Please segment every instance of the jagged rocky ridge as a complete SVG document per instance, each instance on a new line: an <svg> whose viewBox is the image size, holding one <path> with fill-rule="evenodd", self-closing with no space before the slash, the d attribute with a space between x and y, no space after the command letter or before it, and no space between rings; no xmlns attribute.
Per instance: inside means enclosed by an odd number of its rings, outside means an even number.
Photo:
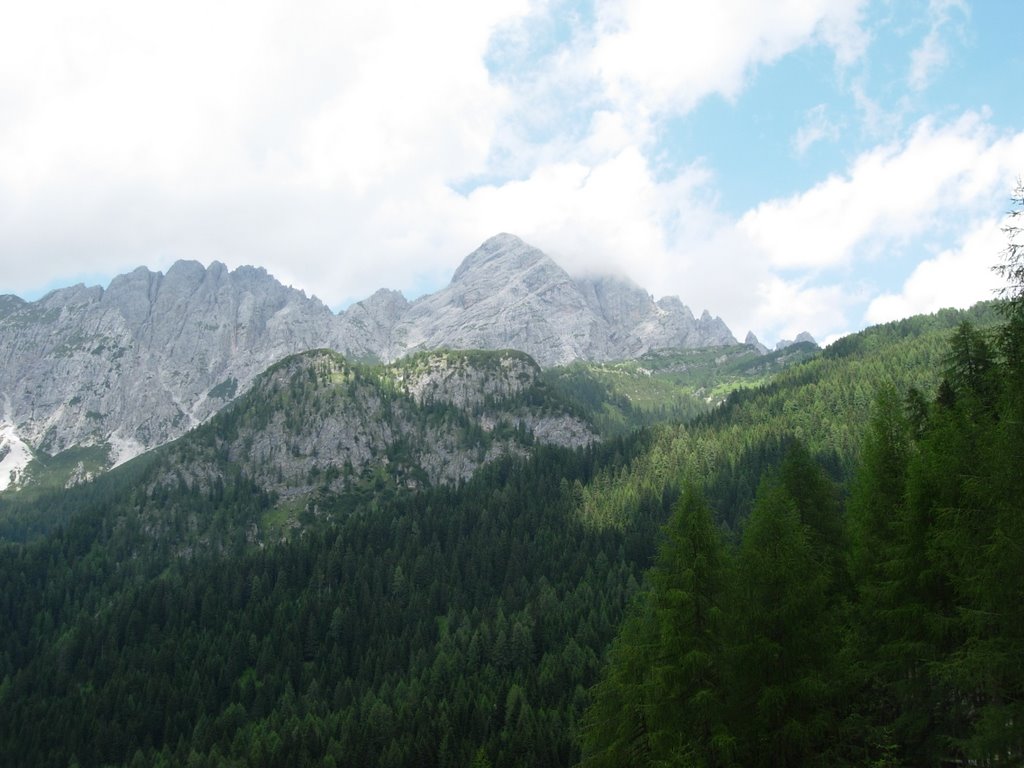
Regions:
<svg viewBox="0 0 1024 768"><path fill-rule="evenodd" d="M33 450L53 455L77 445L110 445L109 463L116 463L178 436L219 410L273 362L298 351L324 346L336 327L336 318L324 305L282 285L263 270L246 266L230 272L219 262L206 268L195 262L177 262L165 275L142 268L114 279L108 288L76 286L56 291L34 303L7 304L0 320L0 391L4 425Z"/></svg>
<svg viewBox="0 0 1024 768"><path fill-rule="evenodd" d="M602 361L635 357L653 349L681 349L736 344L736 340L724 322L705 311L699 319L674 296L656 301L639 287L625 279L609 277L573 278L541 251L506 233L491 238L463 261L447 287L410 303L394 291L380 291L339 316L339 348L349 353L393 360L415 351L442 348L518 349L528 353L545 367L580 360Z"/></svg>
<svg viewBox="0 0 1024 768"><path fill-rule="evenodd" d="M201 423L250 386L256 375L287 355L316 348L334 349L356 359L395 360L418 351L444 348L519 349L546 366L579 359L600 361L633 357L652 349L702 347L736 343L726 324L706 312L697 319L676 297L655 300L635 285L620 278L572 278L546 255L509 234L493 237L466 258L446 288L409 303L399 292L382 290L337 316L317 299L281 284L262 269L245 266L232 271L216 261L208 269L196 262L179 261L164 274L141 268L113 280L108 288L76 286L58 290L31 304L11 295L0 298L0 491L23 469L32 452L55 455L75 446L110 446L102 464L112 465L170 440Z"/></svg>

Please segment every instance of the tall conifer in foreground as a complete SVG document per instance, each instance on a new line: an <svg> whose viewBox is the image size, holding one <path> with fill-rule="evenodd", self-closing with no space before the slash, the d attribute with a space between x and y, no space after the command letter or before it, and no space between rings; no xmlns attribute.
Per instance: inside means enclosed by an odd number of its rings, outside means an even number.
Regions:
<svg viewBox="0 0 1024 768"><path fill-rule="evenodd" d="M733 702L732 719L739 735L738 763L747 766L797 766L821 764L834 727L830 702L832 680L826 674L834 635L830 622L828 570L817 560L811 528L801 521L797 503L782 482L766 480L760 490L744 533L738 559L734 627L731 634L732 654L730 691Z"/></svg>
<svg viewBox="0 0 1024 768"><path fill-rule="evenodd" d="M678 765L710 767L730 765L735 746L725 723L723 635L726 621L724 604L729 576L728 558L719 531L702 496L689 486L673 511L647 591L640 596L611 651L603 680L595 687L585 719L583 766L643 766Z"/></svg>

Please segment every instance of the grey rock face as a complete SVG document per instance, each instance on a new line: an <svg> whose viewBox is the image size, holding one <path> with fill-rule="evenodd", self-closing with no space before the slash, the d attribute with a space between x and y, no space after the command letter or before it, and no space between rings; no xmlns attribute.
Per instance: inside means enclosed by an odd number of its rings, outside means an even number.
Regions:
<svg viewBox="0 0 1024 768"><path fill-rule="evenodd" d="M795 340L784 339L777 342L775 347L776 351L784 349L797 343L809 343L815 346L818 346L813 336L805 331L798 334Z"/></svg>
<svg viewBox="0 0 1024 768"><path fill-rule="evenodd" d="M261 268L243 267L231 271L216 261L207 268L194 261L179 261L164 274L143 268L115 278L106 289L79 285L55 291L35 302L0 295L0 401L6 406L3 415L3 476L19 472L34 450L53 455L74 446L110 446L111 465L182 435L248 389L257 374L284 357L307 350L329 347L355 359L395 360L426 349L512 349L524 351L545 367L581 359L602 360L632 358L653 349L702 347L736 343L725 323L705 312L698 318L675 297L655 300L630 281L613 277L572 278L545 254L510 234L491 238L463 260L447 287L410 303L397 291L381 290L337 316L318 300L281 284Z"/></svg>
<svg viewBox="0 0 1024 768"><path fill-rule="evenodd" d="M27 303L18 296L9 295L0 295L0 320L9 314L22 308Z"/></svg>
<svg viewBox="0 0 1024 768"><path fill-rule="evenodd" d="M517 349L532 355L544 366L587 357L600 330L583 296L567 273L541 252L511 235L499 235L486 242L463 261L448 286L411 304L396 326L384 357L392 360L417 351L442 348Z"/></svg>
<svg viewBox="0 0 1024 768"><path fill-rule="evenodd" d="M448 287L412 303L394 326L391 342L382 356L390 360L423 349L451 348L514 349L524 351L546 366L564 364L578 359L605 360L635 357L653 349L705 347L737 343L725 323L705 311L699 320L674 296L656 302L636 284L617 277L593 277L574 279L541 251L506 233L489 239L461 263Z"/></svg>
<svg viewBox="0 0 1024 768"><path fill-rule="evenodd" d="M452 405L462 410L480 409L490 402L502 402L514 398L537 384L540 371L536 363L524 355L508 352L502 354L497 364L488 356L488 365L482 365L463 353L437 352L411 360L405 365L396 366L396 376L403 390L419 405L442 403Z"/></svg>
<svg viewBox="0 0 1024 768"><path fill-rule="evenodd" d="M746 338L745 336L744 344L752 347L761 355L767 354L769 351L768 347L761 343L753 332L748 331Z"/></svg>
<svg viewBox="0 0 1024 768"><path fill-rule="evenodd" d="M325 305L279 283L263 270L246 267L230 272L218 262L207 268L195 262L178 262L165 275L142 268L114 279L107 290L77 286L50 293L38 302L21 304L0 317L0 392L9 402L9 417L21 439L34 448L53 455L74 445L113 444L115 462L176 437L220 409L235 392L244 391L255 375L289 353L322 345L330 337L336 319Z"/></svg>
<svg viewBox="0 0 1024 768"><path fill-rule="evenodd" d="M327 477L339 488L370 467L382 467L414 484L422 478L433 484L465 480L482 464L509 453L525 453L522 437L528 431L535 441L571 447L586 445L597 438L588 425L551 402L545 408L543 392L533 392L541 406L528 405L520 396L538 386L540 370L532 360L517 352L479 354L438 351L380 369L373 376L330 351L317 351L291 357L258 379L251 393L237 404L230 441L215 446L262 486L286 494L302 494ZM216 475L200 461L187 470L200 482ZM452 406L443 416L432 417L425 406L440 405ZM184 448L185 453L202 455L193 446ZM478 426L476 435L467 426Z"/></svg>
<svg viewBox="0 0 1024 768"><path fill-rule="evenodd" d="M332 346L356 358L381 358L383 351L389 348L396 325L408 310L409 303L399 291L380 289L368 298L353 305L338 317Z"/></svg>

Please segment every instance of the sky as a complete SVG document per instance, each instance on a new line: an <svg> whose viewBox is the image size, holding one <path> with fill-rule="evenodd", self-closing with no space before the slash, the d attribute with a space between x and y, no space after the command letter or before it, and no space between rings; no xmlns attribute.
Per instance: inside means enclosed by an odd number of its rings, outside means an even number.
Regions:
<svg viewBox="0 0 1024 768"><path fill-rule="evenodd" d="M655 0L377 0L373 3L263 0L149 2L145 0L0 0L0 291L35 300L53 288L80 282L103 285L140 265L164 271L178 259L255 265L339 310L385 286L413 298L444 286L464 257L494 233L511 232L546 252L572 274L612 273L628 276L657 298L675 294L698 314L705 309L722 317L741 341L749 329L768 344L807 329L822 343L874 323L991 298L1001 282L992 271L1007 243L1002 227L1016 182L1024 173L1024 3L1019 0L722 0L707 2Z"/></svg>

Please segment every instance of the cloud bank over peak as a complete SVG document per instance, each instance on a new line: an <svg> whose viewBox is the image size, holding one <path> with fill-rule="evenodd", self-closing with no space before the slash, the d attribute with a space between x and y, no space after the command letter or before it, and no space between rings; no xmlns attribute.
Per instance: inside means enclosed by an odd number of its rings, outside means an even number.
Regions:
<svg viewBox="0 0 1024 768"><path fill-rule="evenodd" d="M35 297L48 288L82 279L97 283L142 264L164 270L178 258L256 264L337 308L389 286L412 298L441 287L464 256L495 232L514 232L578 274L608 271L629 275L654 295L678 295L697 310L708 308L740 333L750 328L762 339L790 337L802 329L824 339L888 314L986 298L999 214L1024 163L1024 114L1017 102L985 87L991 35L1007 34L984 7L951 0L915 0L898 6L866 0L816 0L770 6L754 0L672 5L651 0L503 0L496 3L387 1L370 5L229 0L214 7L187 0L164 9L120 0L42 0L12 7L0 37L0 291Z"/></svg>

